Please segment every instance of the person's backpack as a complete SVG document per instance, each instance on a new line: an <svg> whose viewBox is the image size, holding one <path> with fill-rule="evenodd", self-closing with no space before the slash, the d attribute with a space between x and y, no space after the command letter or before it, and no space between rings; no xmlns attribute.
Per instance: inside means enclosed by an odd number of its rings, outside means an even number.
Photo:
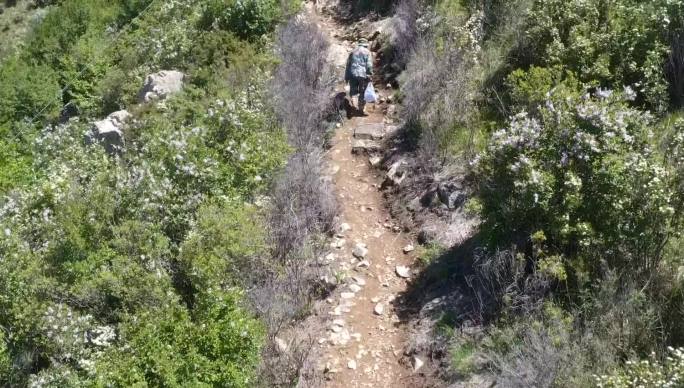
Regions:
<svg viewBox="0 0 684 388"><path fill-rule="evenodd" d="M364 101L368 103L376 103L377 101L377 95L373 86L372 82L369 82L364 94Z"/></svg>

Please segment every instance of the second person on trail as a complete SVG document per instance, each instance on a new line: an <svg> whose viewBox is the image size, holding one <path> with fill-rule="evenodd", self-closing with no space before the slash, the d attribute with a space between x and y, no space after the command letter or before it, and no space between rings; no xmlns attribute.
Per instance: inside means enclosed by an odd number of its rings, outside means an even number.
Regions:
<svg viewBox="0 0 684 388"><path fill-rule="evenodd" d="M353 106L353 97L358 95L358 109L361 114L365 116L364 109L365 105L364 94L373 73L373 63L371 53L368 47L368 41L365 39L360 39L357 45L357 48L352 51L348 57L345 74L345 81L349 83L350 87L350 99Z"/></svg>

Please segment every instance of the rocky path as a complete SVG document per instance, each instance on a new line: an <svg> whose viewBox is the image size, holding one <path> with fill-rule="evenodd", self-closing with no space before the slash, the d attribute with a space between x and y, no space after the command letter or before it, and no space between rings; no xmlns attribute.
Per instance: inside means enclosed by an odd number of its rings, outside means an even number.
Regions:
<svg viewBox="0 0 684 388"><path fill-rule="evenodd" d="M370 165L376 162L362 149L381 144L378 138L384 136L388 126L381 107L367 106L369 117L356 117L347 121L336 131L329 154L330 169L334 174L336 196L341 207L341 225L331 245L331 252L326 258L338 268L336 278L340 285L327 301L329 305L326 336L318 340L319 354L323 355L319 361L320 367L325 370L327 387L407 387L409 378L420 365L420 360L405 360L404 351L407 334L396 313L394 303L396 296L405 290L412 274L409 268L414 259L412 242L393 222L385 206L380 187L386 174ZM332 21L319 18L318 23L327 30L333 43L332 52L339 70L351 48L350 43L336 39L338 28ZM344 84L339 84L339 91L344 91Z"/></svg>

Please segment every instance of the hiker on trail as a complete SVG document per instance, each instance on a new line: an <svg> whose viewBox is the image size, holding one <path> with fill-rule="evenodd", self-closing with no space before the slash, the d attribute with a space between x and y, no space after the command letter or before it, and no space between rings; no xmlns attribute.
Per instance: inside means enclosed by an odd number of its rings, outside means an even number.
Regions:
<svg viewBox="0 0 684 388"><path fill-rule="evenodd" d="M357 44L357 48L352 51L348 57L345 74L345 81L349 83L350 87L350 99L353 107L353 97L358 94L358 109L361 114L365 116L364 110L365 104L364 97L364 93L373 73L373 63L371 53L368 47L368 40L361 38Z"/></svg>

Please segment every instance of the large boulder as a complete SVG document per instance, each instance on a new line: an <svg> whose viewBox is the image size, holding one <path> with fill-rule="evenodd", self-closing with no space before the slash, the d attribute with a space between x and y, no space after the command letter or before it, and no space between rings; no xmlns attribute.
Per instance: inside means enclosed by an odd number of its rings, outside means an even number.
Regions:
<svg viewBox="0 0 684 388"><path fill-rule="evenodd" d="M185 74L181 72L172 70L162 71L147 76L144 84L138 95L138 99L140 103L145 103L156 100L162 100L173 94L180 92L183 88L183 82L185 78Z"/></svg>
<svg viewBox="0 0 684 388"><path fill-rule="evenodd" d="M465 193L459 185L455 183L443 183L438 186L437 190L437 194L440 201L450 209L454 209L459 207L463 205L467 199L467 197Z"/></svg>
<svg viewBox="0 0 684 388"><path fill-rule="evenodd" d="M94 122L92 127L86 137L86 141L88 144L99 143L103 145L109 154L115 154L121 151L125 145L124 136L124 131L127 121L130 120L131 115L127 110L122 110L113 113L103 120Z"/></svg>

